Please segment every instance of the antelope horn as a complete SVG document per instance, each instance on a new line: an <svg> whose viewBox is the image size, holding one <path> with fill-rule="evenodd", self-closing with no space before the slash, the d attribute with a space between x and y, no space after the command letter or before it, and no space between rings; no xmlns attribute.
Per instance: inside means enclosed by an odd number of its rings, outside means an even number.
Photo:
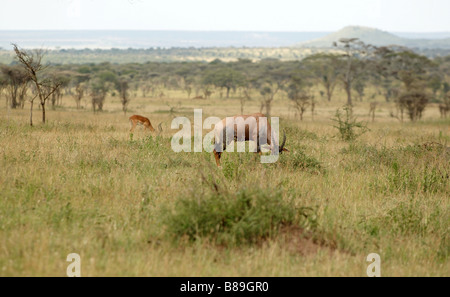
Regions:
<svg viewBox="0 0 450 297"><path fill-rule="evenodd" d="M284 133L282 145L280 147L279 152L282 152L284 148L286 141L286 135L284 131L282 132Z"/></svg>

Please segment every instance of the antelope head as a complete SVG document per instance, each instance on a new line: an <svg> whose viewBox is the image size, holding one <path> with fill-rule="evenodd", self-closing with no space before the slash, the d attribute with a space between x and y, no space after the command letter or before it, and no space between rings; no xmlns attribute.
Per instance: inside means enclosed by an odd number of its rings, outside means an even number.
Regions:
<svg viewBox="0 0 450 297"><path fill-rule="evenodd" d="M286 135L284 131L283 134L283 140L281 146L279 146L279 154L282 154L284 152L289 152L289 150L285 148L286 139Z"/></svg>

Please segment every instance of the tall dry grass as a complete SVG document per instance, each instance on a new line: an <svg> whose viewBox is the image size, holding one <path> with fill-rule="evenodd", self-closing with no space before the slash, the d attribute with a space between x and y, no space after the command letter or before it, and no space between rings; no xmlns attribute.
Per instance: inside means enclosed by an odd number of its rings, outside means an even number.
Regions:
<svg viewBox="0 0 450 297"><path fill-rule="evenodd" d="M378 253L382 258L382 276L449 276L449 196L450 153L436 142L450 147L450 119L437 119L437 111L430 105L422 122L402 124L388 115L393 106L380 103L375 124L369 123L370 131L352 142L341 141L330 119L341 102L318 102L314 122L308 114L303 122L296 120L286 99L277 99L272 114L281 116L281 127L286 131L288 154L283 154L277 164L261 164L253 154L223 154L223 169L216 168L211 153L174 153L170 147L170 121L174 116L183 115L193 118L193 108L204 107L204 116L224 116L238 113L240 109L238 99L186 100L181 93L163 100L176 107L174 115L169 113L168 105L158 99L134 98L130 106L131 112L148 116L155 127L161 122L164 130L160 136L138 130L130 140L127 116L122 115L118 98L108 98L105 112L95 115L89 110L75 110L70 98L66 98L64 107L48 113L48 124L28 127L28 111L0 109L0 276L64 276L68 264L65 259L69 253L78 253L82 258L82 276L365 276L368 263L364 260L369 253ZM213 180L228 193L223 199L235 199L233 194L248 189L257 193L274 192L282 205L311 209L314 216L314 229L301 224L294 228L276 225L277 232L258 240L236 246L219 244L207 236L194 236L194 240L184 240L167 222L189 225L198 214L189 212L170 222L170 217L184 199L199 199L212 191L208 180ZM368 106L359 102L353 113L363 120L368 118ZM247 112L259 110L257 101L252 101L244 108Z"/></svg>

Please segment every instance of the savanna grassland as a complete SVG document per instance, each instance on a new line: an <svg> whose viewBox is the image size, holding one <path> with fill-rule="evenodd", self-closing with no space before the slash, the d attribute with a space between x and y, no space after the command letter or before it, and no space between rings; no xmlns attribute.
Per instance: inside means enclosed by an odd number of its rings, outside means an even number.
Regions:
<svg viewBox="0 0 450 297"><path fill-rule="evenodd" d="M134 97L125 116L117 97L107 97L103 113L94 114L89 107L77 111L71 97L65 97L63 106L48 112L48 123L39 124L40 110L34 109L35 126L30 128L28 106L23 110L9 110L2 104L0 118L0 276L66 276L67 254L77 253L81 256L82 276L366 276L367 254L378 253L381 257L382 276L450 276L449 198L450 194L450 118L440 119L436 104L428 105L422 120L402 123L388 115L395 106L388 103L378 104L375 123L369 122L368 103L355 103L354 113L361 120L368 121L369 131L352 142L341 141L331 120L336 110L344 104L345 95L340 92L332 102L318 101L313 121L309 110L301 121L295 118L288 99L276 97L271 115L280 117L282 130L286 131L288 153L283 154L276 164L260 164L258 156L251 153L223 153L222 168L217 168L211 153L174 153L169 143L175 131L169 128L174 116L188 116L192 121L194 108L203 108L204 119L208 116L222 117L241 113L239 101L235 99L188 100L183 93L167 92L165 99ZM130 137L128 116L135 113L149 117L155 127L162 122L163 133L152 133L139 129ZM245 113L260 111L257 100L246 103Z"/></svg>

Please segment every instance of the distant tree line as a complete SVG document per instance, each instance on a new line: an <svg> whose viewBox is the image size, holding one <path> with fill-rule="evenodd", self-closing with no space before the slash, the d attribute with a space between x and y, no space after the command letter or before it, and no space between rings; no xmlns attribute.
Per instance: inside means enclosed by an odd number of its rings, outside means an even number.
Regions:
<svg viewBox="0 0 450 297"><path fill-rule="evenodd" d="M185 93L186 98L208 99L213 94L221 98L233 97L240 100L242 113L248 100L259 100L260 110L270 116L275 97L281 95L288 98L300 119L308 108L314 109L317 99L313 87L320 87L320 97L329 101L333 100L336 88L342 88L347 96L347 104L350 108L356 100L373 102L373 96L367 94L366 89L370 85L389 102L394 102L397 108L392 115L402 121L406 115L412 122L420 119L427 104L432 101L440 103L441 114L445 115L450 110L450 56L431 59L404 48L396 47L376 47L365 44L357 39L342 39L335 43L337 53L317 53L299 61L282 61L275 59L266 59L256 62L246 59L240 59L234 62L223 62L218 59L208 63L202 62L155 62L118 64L104 63L52 65L42 71L43 80L59 86L47 97L53 109L62 104L62 94L69 95L75 100L77 108L82 108L81 100L88 98L94 112L101 112L108 94L119 97L125 114L133 94L140 92L144 97L163 98L165 90L178 90ZM0 90L6 98L6 103L10 109L23 108L26 101L30 101L38 93L37 86L24 64L19 61L13 65L0 65ZM45 104L40 106L45 110Z"/></svg>

